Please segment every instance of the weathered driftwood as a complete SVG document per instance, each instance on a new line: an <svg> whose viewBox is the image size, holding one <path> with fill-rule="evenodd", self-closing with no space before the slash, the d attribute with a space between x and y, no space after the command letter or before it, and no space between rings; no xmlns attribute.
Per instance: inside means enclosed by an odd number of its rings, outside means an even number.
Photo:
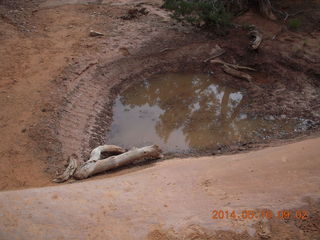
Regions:
<svg viewBox="0 0 320 240"><path fill-rule="evenodd" d="M237 70L244 70L257 71L254 69L249 67L233 64L231 64L223 61L219 59L215 59L217 60L212 60L209 62L214 63L221 64L225 66L231 67Z"/></svg>
<svg viewBox="0 0 320 240"><path fill-rule="evenodd" d="M112 156L105 159L99 160L91 160L86 162L82 165L74 172L73 177L77 179L84 179L96 174L102 172L125 165L132 162L139 160L149 158L147 159L154 158L160 158L161 154L161 151L159 147L155 145L151 145L153 146L149 146L141 148L137 148L116 156Z"/></svg>
<svg viewBox="0 0 320 240"><path fill-rule="evenodd" d="M239 78L244 79L250 82L252 81L252 76L249 75L249 74L233 69L226 65L224 65L223 68L224 72L226 72L226 73L231 75L232 76Z"/></svg>
<svg viewBox="0 0 320 240"><path fill-rule="evenodd" d="M131 163L138 160L149 159L154 159L162 157L161 153L161 149L156 145L148 146L145 147L132 149L126 152L120 147L112 145L106 145L95 148L91 153L90 159L86 162L80 164L73 155L70 159L69 165L62 175L53 180L56 182L62 182L67 181L70 177L74 177L76 179L84 179L96 174ZM112 156L104 159L100 159L103 152L114 153L120 154L121 155Z"/></svg>

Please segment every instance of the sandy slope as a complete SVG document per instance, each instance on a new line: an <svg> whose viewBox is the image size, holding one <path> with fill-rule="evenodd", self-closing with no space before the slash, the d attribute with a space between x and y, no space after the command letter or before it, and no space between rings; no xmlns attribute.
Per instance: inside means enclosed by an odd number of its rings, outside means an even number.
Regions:
<svg viewBox="0 0 320 240"><path fill-rule="evenodd" d="M54 153L48 153L48 149L53 148L58 149L57 143L51 138L46 130L33 134L33 129L37 128L44 118L51 118L57 104L55 100L56 95L62 92L65 86L56 84L56 78L63 78L63 72L73 73L71 81L75 81L79 74L91 64L96 63L101 56L112 60L123 56L123 52L132 47L136 48L154 33L148 29L149 23L144 24L125 22L119 18L132 6L111 6L115 1L105 1L101 4L86 5L82 3L98 1L43 1L38 7L13 10L0 7L1 12L7 17L0 18L0 105L0 129L1 133L0 146L0 190L51 185L48 172L52 174L56 171L45 164L49 162L56 164L50 159ZM88 32L93 29L107 34L102 38L91 38ZM56 131L55 127L50 122L46 122L47 128ZM30 135L34 135L32 140L39 140L36 144L30 139ZM72 139L71 133L67 132L66 137ZM150 33L144 35L140 32L146 30ZM133 1L123 1L121 3L129 3ZM25 18L20 17L25 13ZM151 3L160 1L148 1Z"/></svg>
<svg viewBox="0 0 320 240"><path fill-rule="evenodd" d="M320 137L279 147L274 147L248 153L228 156L176 159L161 162L143 170L112 178L55 187L8 192L1 192L0 197L0 208L1 216L0 225L1 239L163 239L186 236L186 239L192 239L190 235L195 234L201 239L210 239L210 233L217 230L247 231L251 234L261 231L260 225L252 226L263 219L241 221L243 220L211 219L211 211L215 209L243 211L241 210L268 209L275 211L287 209L309 209L309 204L320 196L319 144ZM272 233L267 233L275 239L285 239L283 237L310 239L319 235L319 221L313 221L318 232L313 232L308 228L299 229L298 224L284 223L283 219L274 224L275 218L269 223ZM318 214L313 208L310 212L309 219L305 220L305 226L313 217ZM280 232L271 224L284 225ZM238 235L239 238L248 239L249 235Z"/></svg>

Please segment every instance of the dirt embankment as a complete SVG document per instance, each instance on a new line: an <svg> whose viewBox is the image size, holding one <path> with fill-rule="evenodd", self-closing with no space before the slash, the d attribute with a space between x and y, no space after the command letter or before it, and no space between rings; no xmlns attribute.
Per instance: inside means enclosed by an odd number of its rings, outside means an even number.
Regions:
<svg viewBox="0 0 320 240"><path fill-rule="evenodd" d="M69 155L75 153L82 157L86 157L91 148L106 141L105 134L111 121L111 107L114 96L132 82L160 72L171 71L212 71L224 82L245 91L248 99L245 107L248 114L270 115L283 118L299 117L309 120L303 127L310 130L317 128L319 120L319 31L314 27L293 32L285 28L281 22L272 22L262 18L253 12L248 12L235 21L241 25L230 31L228 35L219 37L196 31L189 26L182 26L171 19L166 11L160 9L161 1L149 1L143 4L130 1L76 1L57 1L54 5L49 0L36 4L29 2L23 9L13 6L2 8L1 29L1 59L1 130L3 134L0 145L1 167L1 189L8 189L49 185L52 176L62 169ZM226 50L223 60L253 67L258 70L254 77L254 84L247 83L224 74L220 67L203 62L217 43ZM251 51L248 47L247 24L255 24L264 35L264 40L259 51ZM133 7L139 8L145 7L149 13L130 20L121 19ZM104 33L103 37L89 37L90 29ZM211 153L223 152L223 149L213 149ZM317 25L316 20L309 19L309 24ZM299 8L310 8L306 3Z"/></svg>
<svg viewBox="0 0 320 240"><path fill-rule="evenodd" d="M113 2L106 4L85 4L65 5L62 0L59 6L50 6L51 2L37 4L30 2L24 3L15 1L5 5L1 5L1 48L1 62L0 66L1 76L1 89L0 96L1 111L0 115L2 136L0 144L1 170L2 177L0 185L1 190L8 189L41 186L50 184L50 179L58 167L62 167L61 143L56 140L58 134L71 140L66 147L72 149L74 135L72 129L81 129L81 135L87 125L74 124L71 118L68 126L58 123L61 113L68 111L67 107L61 109L61 105L67 105L71 97L78 94L80 78L85 75L87 71L98 66L100 58L116 59L128 54L128 49L135 49L150 35L155 35L154 30L157 26L146 24L144 20L139 20L141 24L131 23L118 18L126 13L131 6L119 6ZM105 36L101 38L95 38L89 37L90 30L104 32ZM77 102L81 106L80 101L89 101L96 93L94 89L91 93ZM152 13L148 18L154 19L153 24L160 17ZM67 128L66 133L62 130Z"/></svg>

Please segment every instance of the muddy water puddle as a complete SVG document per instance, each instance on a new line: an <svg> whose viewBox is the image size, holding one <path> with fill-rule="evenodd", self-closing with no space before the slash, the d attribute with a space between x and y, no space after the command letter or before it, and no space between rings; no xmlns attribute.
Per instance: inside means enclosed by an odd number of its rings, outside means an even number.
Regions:
<svg viewBox="0 0 320 240"><path fill-rule="evenodd" d="M250 116L244 112L246 97L245 93L221 84L213 77L207 74L188 74L169 73L154 76L141 82L132 85L116 98L113 109L113 122L107 135L107 142L129 148L134 146L139 147L152 144L157 144L166 152L183 152L213 149L221 146L236 144L240 142L259 141L288 134L297 131L297 120L277 119L272 116L261 117Z"/></svg>

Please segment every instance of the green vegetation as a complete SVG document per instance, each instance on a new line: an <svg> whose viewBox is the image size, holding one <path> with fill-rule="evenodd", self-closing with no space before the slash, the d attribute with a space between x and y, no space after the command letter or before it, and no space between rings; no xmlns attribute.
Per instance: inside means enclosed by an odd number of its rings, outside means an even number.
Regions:
<svg viewBox="0 0 320 240"><path fill-rule="evenodd" d="M225 33L227 29L231 26L232 14L228 11L223 3L219 1L205 0L165 0L163 7L173 11L173 17L180 21L186 21L194 25L201 27L210 29L214 29L218 33Z"/></svg>
<svg viewBox="0 0 320 240"><path fill-rule="evenodd" d="M291 30L297 30L301 27L302 23L300 19L296 18L292 19L288 21L288 25Z"/></svg>

